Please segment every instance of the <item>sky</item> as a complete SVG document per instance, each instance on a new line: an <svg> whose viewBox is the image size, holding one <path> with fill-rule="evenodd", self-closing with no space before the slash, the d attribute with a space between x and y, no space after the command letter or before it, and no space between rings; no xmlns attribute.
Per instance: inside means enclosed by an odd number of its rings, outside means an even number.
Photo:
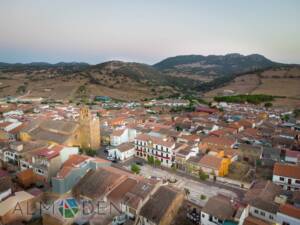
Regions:
<svg viewBox="0 0 300 225"><path fill-rule="evenodd" d="M152 64L171 56L189 54L198 54L205 55L216 54L239 53L247 55L255 53L262 54L273 61L288 63L300 63L300 0L294 0L155 0L0 0L0 62L20 62L24 63L33 62L47 62L54 63L63 61L68 62L74 61L94 64L109 60L116 60L133 61Z"/></svg>

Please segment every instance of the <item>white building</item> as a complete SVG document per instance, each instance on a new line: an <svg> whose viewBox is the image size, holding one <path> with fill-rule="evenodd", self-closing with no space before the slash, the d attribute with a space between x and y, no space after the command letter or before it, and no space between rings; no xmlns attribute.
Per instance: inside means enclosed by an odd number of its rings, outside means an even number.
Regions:
<svg viewBox="0 0 300 225"><path fill-rule="evenodd" d="M206 203L201 212L201 224L204 225L221 225L223 224L225 220L233 220L233 215L234 217L235 210L231 201L227 197L219 195L210 198Z"/></svg>
<svg viewBox="0 0 300 225"><path fill-rule="evenodd" d="M300 190L300 167L299 165L289 164L276 163L274 166L273 172L273 176L272 181L277 184L281 186L284 190L292 190L292 191L296 190Z"/></svg>
<svg viewBox="0 0 300 225"><path fill-rule="evenodd" d="M124 143L116 147L109 150L108 149L108 153L109 157L116 158L114 159L121 160L125 160L129 158L134 156L135 155L135 151L134 144L132 143Z"/></svg>
<svg viewBox="0 0 300 225"><path fill-rule="evenodd" d="M113 146L117 146L123 143L130 142L134 141L134 140L136 136L136 131L135 129L125 128L120 128L122 129L118 129L114 130L110 136L110 144Z"/></svg>
<svg viewBox="0 0 300 225"><path fill-rule="evenodd" d="M300 208L298 208L292 205L288 204L283 204L285 205L281 205L278 212L277 213L277 223L275 224L286 225L299 225L300 223Z"/></svg>
<svg viewBox="0 0 300 225"><path fill-rule="evenodd" d="M147 160L149 155L155 157L153 158L160 161L162 166L170 167L172 166L175 160L175 155L174 150L175 146L175 142L169 139L165 138L158 137L147 135L149 134L141 134L136 137L135 142L134 141L135 145L136 156Z"/></svg>

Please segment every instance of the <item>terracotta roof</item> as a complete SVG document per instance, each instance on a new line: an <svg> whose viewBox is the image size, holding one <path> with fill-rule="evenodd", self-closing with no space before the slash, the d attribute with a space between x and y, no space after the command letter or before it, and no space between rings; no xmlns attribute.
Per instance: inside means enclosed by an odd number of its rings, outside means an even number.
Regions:
<svg viewBox="0 0 300 225"><path fill-rule="evenodd" d="M161 186L151 197L143 206L141 209L140 214L142 216L157 224L159 224L159 223L169 209L173 203L179 196L180 192L168 186Z"/></svg>
<svg viewBox="0 0 300 225"><path fill-rule="evenodd" d="M63 148L63 146L56 145L58 146L55 146L51 148L43 148L37 151L36 154L39 156L47 158L49 160L58 156L59 156L60 152Z"/></svg>
<svg viewBox="0 0 300 225"><path fill-rule="evenodd" d="M269 223L260 219L259 219L255 217L249 216L245 218L243 225L271 225L271 223Z"/></svg>
<svg viewBox="0 0 300 225"><path fill-rule="evenodd" d="M124 143L122 144L118 146L117 145L117 149L121 152L123 152L133 149L134 147L133 143Z"/></svg>
<svg viewBox="0 0 300 225"><path fill-rule="evenodd" d="M300 151L295 151L286 149L285 152L285 156L287 157L298 158L300 155Z"/></svg>
<svg viewBox="0 0 300 225"><path fill-rule="evenodd" d="M229 220L233 218L235 210L229 198L225 197L225 196L218 195L210 198L209 199L203 208L202 211L219 219L224 220Z"/></svg>
<svg viewBox="0 0 300 225"><path fill-rule="evenodd" d="M111 135L114 136L120 136L124 133L125 129L116 129L118 130L114 130Z"/></svg>
<svg viewBox="0 0 300 225"><path fill-rule="evenodd" d="M76 155L70 155L69 159L66 161L65 162L63 166L66 166L73 167L81 163L90 158L89 156L82 155L78 155L74 154Z"/></svg>
<svg viewBox="0 0 300 225"><path fill-rule="evenodd" d="M218 170L220 169L221 165L223 159L215 156L210 155L206 155L202 157L199 162L200 166L206 167Z"/></svg>
<svg viewBox="0 0 300 225"><path fill-rule="evenodd" d="M153 144L155 144L167 147L172 147L174 144L174 142L169 140L166 140L162 138L151 136L147 134L141 134L136 137L136 140L147 141L145 142L150 141L152 141Z"/></svg>
<svg viewBox="0 0 300 225"><path fill-rule="evenodd" d="M292 205L288 204L284 204L279 207L279 212L283 214L287 215L294 218L300 219L300 208L298 208Z"/></svg>
<svg viewBox="0 0 300 225"><path fill-rule="evenodd" d="M130 178L128 178L119 185L109 194L107 198L114 203L116 204L114 205L119 205L122 199L126 194L128 192L136 185L138 181L134 179Z"/></svg>
<svg viewBox="0 0 300 225"><path fill-rule="evenodd" d="M299 165L295 165L287 164L276 163L274 166L273 173L275 175L287 177L291 177L296 179L300 179L300 167Z"/></svg>
<svg viewBox="0 0 300 225"><path fill-rule="evenodd" d="M205 138L201 141L204 143L207 143L221 145L226 145L230 146L234 144L235 141L231 139L223 137L220 137L210 136Z"/></svg>

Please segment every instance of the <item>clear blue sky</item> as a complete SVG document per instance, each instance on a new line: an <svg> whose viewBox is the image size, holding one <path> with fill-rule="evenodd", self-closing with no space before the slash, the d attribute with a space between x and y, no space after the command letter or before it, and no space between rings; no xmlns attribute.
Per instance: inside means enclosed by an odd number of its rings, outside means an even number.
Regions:
<svg viewBox="0 0 300 225"><path fill-rule="evenodd" d="M9 62L21 62L44 61L50 62L69 61L82 61L92 63L98 63L107 60L115 59L148 63L154 63L166 57L184 54L223 54L235 52L245 54L259 53L275 61L291 63L300 63L300 0L167 0L46 0L0 0L0 61Z"/></svg>

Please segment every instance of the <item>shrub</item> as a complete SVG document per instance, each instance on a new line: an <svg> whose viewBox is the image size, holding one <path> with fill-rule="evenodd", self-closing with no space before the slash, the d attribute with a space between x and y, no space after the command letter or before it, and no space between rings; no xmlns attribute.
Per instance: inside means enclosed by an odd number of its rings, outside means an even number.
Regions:
<svg viewBox="0 0 300 225"><path fill-rule="evenodd" d="M152 156L148 156L147 159L148 164L153 165L155 162L154 157Z"/></svg>
<svg viewBox="0 0 300 225"><path fill-rule="evenodd" d="M200 198L201 200L205 200L206 199L206 195L201 194Z"/></svg>
<svg viewBox="0 0 300 225"><path fill-rule="evenodd" d="M199 178L204 181L205 179L206 181L209 177L210 176L201 170L199 172Z"/></svg>
<svg viewBox="0 0 300 225"><path fill-rule="evenodd" d="M154 163L156 166L160 166L161 165L161 161L157 159L155 159Z"/></svg>
<svg viewBox="0 0 300 225"><path fill-rule="evenodd" d="M131 171L136 174L139 174L141 169L140 168L137 164L132 164L131 167Z"/></svg>

